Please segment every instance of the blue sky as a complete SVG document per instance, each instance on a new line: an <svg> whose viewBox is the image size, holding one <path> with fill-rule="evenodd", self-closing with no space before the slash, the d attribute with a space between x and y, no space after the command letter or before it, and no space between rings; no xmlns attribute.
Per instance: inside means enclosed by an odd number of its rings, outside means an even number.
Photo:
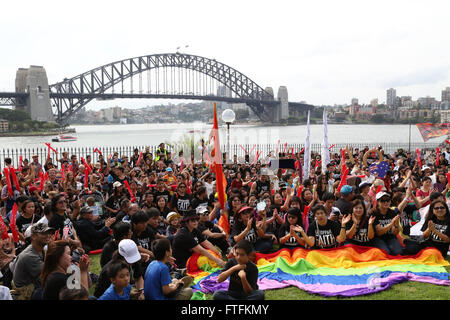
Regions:
<svg viewBox="0 0 450 320"><path fill-rule="evenodd" d="M348 0L338 1L235 1L134 1L31 1L5 1L1 3L0 36L2 43L0 53L0 91L13 91L16 68L32 65L45 66L50 84L111 62L132 57L156 53L174 52L178 46L190 45L184 52L216 59L241 71L263 87L272 86L276 94L280 85L287 85L290 101L305 101L315 105L349 103L354 96L364 104L377 97L381 103L386 100L386 88L395 87L398 95L409 95L416 99L430 94L440 100L441 90L450 86L450 43L449 39L450 21L450 0L410 1L399 0L361 1ZM113 102L123 107L142 106L165 101L134 100ZM87 109L98 108L112 102L92 102Z"/></svg>

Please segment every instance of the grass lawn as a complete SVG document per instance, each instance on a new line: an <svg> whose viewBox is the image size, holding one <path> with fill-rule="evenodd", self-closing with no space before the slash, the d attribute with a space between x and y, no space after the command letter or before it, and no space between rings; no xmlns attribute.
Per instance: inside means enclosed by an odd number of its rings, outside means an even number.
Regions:
<svg viewBox="0 0 450 320"><path fill-rule="evenodd" d="M423 283L409 281L394 285L390 288L381 292L369 295L349 298L325 297L319 295L307 293L307 292L292 286L287 288L274 290L266 290L266 300L450 300L450 287L441 286ZM100 262L100 255L90 256L91 260L90 271L98 275L101 270L99 260ZM207 300L212 300L212 294L206 296ZM90 288L90 294L94 293L94 286ZM450 266L446 267L447 272L450 272ZM450 262L450 256L445 259Z"/></svg>

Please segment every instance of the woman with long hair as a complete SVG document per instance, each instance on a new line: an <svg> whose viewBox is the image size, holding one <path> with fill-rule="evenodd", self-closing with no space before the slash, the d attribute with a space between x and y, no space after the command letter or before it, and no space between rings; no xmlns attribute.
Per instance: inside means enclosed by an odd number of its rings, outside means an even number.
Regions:
<svg viewBox="0 0 450 320"><path fill-rule="evenodd" d="M372 240L375 247L383 250L390 255L399 255L403 253L403 248L397 238L400 228L400 217L397 212L390 208L391 200L390 195L384 192L381 192L376 195L376 207L371 210L371 215L375 216L375 219L373 223L376 235Z"/></svg>
<svg viewBox="0 0 450 320"><path fill-rule="evenodd" d="M433 247L437 249L442 253L443 257L446 257L449 249L450 241L450 212L448 206L445 201L438 199L431 203L423 225L421 229L423 238L419 241L415 241L410 239L405 239L405 253L410 255L415 254L427 247Z"/></svg>
<svg viewBox="0 0 450 320"><path fill-rule="evenodd" d="M60 240L49 243L47 252L45 257L43 269L41 275L43 286L42 300L59 300L59 293L71 280L72 271L69 268L73 263L79 268L80 272L75 271L74 275L76 280L87 290L89 290L89 268L90 262L89 257L85 254L80 257L79 262L73 262L71 248L68 241ZM77 275L79 275L79 279L77 279Z"/></svg>
<svg viewBox="0 0 450 320"><path fill-rule="evenodd" d="M351 215L352 219L347 223L346 228L346 232L347 242L353 244L364 246L373 246L371 240L375 237L375 232L373 227L373 223L375 219L375 216L368 216L365 204L363 200L357 199L352 202Z"/></svg>

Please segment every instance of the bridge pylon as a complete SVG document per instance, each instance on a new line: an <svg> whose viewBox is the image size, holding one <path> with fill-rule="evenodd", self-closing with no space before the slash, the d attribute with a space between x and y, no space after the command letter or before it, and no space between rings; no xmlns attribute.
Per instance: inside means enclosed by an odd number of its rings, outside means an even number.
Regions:
<svg viewBox="0 0 450 320"><path fill-rule="evenodd" d="M15 82L16 86L16 92L23 93L30 93L24 104L17 101L16 105L16 109L25 111L30 115L32 120L55 122L50 102L50 95L47 75L45 69L41 66L36 66L32 65L28 68L19 68L16 73L16 78Z"/></svg>

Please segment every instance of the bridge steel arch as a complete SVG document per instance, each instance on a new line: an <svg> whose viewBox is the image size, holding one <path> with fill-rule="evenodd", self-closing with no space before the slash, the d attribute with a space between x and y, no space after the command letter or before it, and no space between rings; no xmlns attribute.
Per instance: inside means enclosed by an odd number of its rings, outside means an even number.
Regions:
<svg viewBox="0 0 450 320"><path fill-rule="evenodd" d="M270 122L272 117L268 106L273 106L277 104L272 94L268 92L244 74L229 66L216 60L194 55L179 53L168 53L166 54L155 54L131 58L107 64L88 71L72 78L64 80L49 86L50 96L53 106L56 110L56 122L63 124L75 113L96 97L101 97L108 89L133 76L151 69L170 67L190 69L207 75L213 78L231 90L238 97L249 106L262 121ZM157 95L165 98L202 99L202 97L185 95L181 96L177 95L169 96ZM214 100L230 102L230 98L216 96Z"/></svg>

